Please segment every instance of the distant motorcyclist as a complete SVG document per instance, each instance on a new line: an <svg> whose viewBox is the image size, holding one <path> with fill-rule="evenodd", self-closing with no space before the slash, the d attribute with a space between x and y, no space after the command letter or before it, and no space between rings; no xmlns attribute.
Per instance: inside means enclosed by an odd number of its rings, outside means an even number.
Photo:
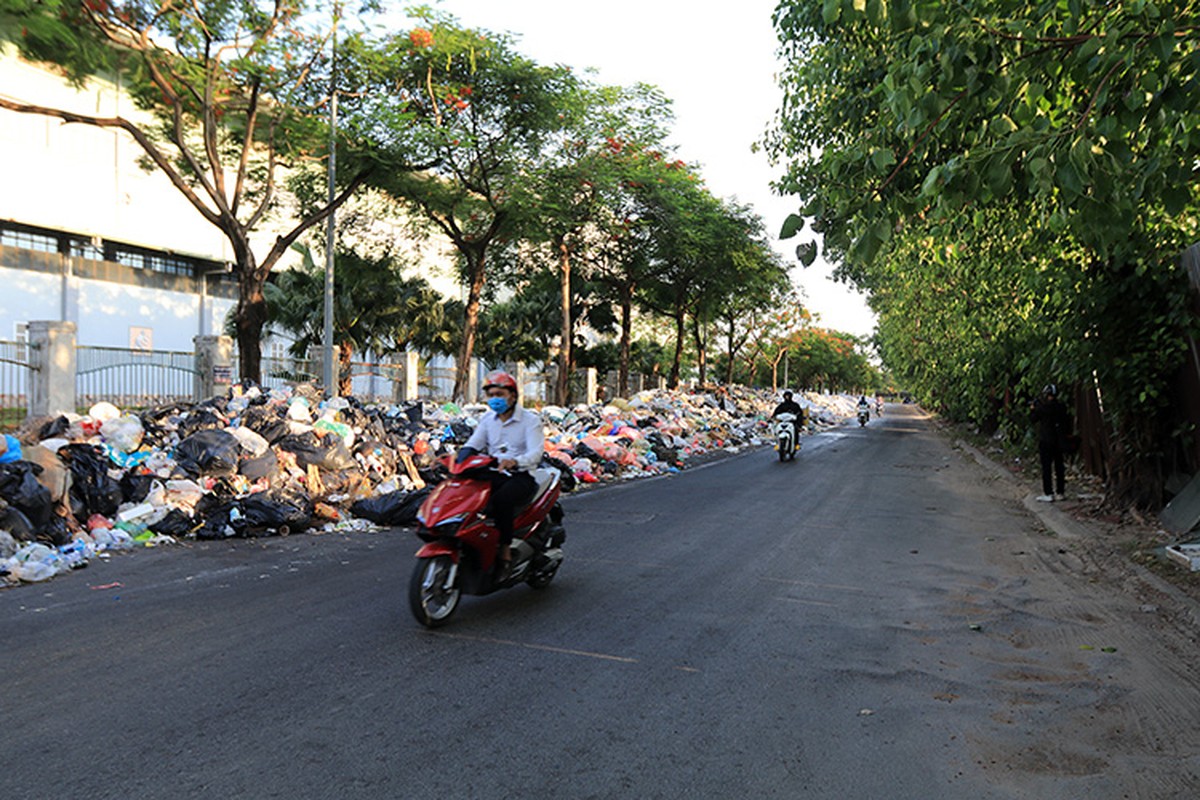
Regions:
<svg viewBox="0 0 1200 800"><path fill-rule="evenodd" d="M870 404L865 395L861 396L858 404L857 409L859 413L867 413L869 416L870 410Z"/></svg>

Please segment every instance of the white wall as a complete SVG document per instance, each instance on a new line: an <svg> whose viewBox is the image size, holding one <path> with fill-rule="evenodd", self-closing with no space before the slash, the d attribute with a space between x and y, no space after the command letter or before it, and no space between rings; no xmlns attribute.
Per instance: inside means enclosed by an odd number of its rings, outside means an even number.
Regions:
<svg viewBox="0 0 1200 800"><path fill-rule="evenodd" d="M133 286L98 280L70 277L66 319L78 325L77 340L79 344L129 348L131 344L131 328L148 329L154 350L192 351L193 337L201 333L200 299L197 294ZM0 339L13 340L17 324L37 320L57 320L61 318L62 300L62 277L57 275L0 267L0 284L4 289L0 294ZM209 296L206 303L208 333L220 333L226 314L236 301Z"/></svg>

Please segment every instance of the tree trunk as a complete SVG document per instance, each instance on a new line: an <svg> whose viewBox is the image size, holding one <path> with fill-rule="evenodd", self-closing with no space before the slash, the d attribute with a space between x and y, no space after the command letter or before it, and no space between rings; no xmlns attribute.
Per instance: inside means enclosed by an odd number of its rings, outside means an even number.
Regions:
<svg viewBox="0 0 1200 800"><path fill-rule="evenodd" d="M728 353L725 382L726 385L732 385L734 373L734 362L736 351L734 346L735 330L735 319L731 315L727 320L729 324L728 343L727 353Z"/></svg>
<svg viewBox="0 0 1200 800"><path fill-rule="evenodd" d="M696 344L697 352L697 357L698 379L700 385L705 385L707 378L707 356L706 343L702 334L700 321L698 317L693 317L693 336Z"/></svg>
<svg viewBox="0 0 1200 800"><path fill-rule="evenodd" d="M481 301L481 296L485 281L485 268L484 253L480 251L472 251L467 254L469 262L471 281L464 317L463 340L457 357L455 381L453 395L454 400L464 400L468 388L468 380L470 364L473 355L474 341L478 325Z"/></svg>
<svg viewBox="0 0 1200 800"><path fill-rule="evenodd" d="M786 351L782 351L772 362L772 390L776 392L778 391L778 366Z"/></svg>
<svg viewBox="0 0 1200 800"><path fill-rule="evenodd" d="M569 249L565 241L559 243L561 258L561 295L562 325L558 372L555 389L555 402L562 407L569 403L569 383L572 359L572 346L573 328L571 310L570 274L571 270Z"/></svg>
<svg viewBox="0 0 1200 800"><path fill-rule="evenodd" d="M262 330L267 318L267 306L263 292L266 276L257 269L253 253L247 248L234 247L237 260L238 298L235 317L240 379L248 379L261 384L261 356Z"/></svg>
<svg viewBox="0 0 1200 800"><path fill-rule="evenodd" d="M675 318L676 324L676 336L675 349L670 376L668 382L668 387L672 389L677 389L679 385L682 350L685 338L685 312L681 309L677 311Z"/></svg>
<svg viewBox="0 0 1200 800"><path fill-rule="evenodd" d="M622 285L620 289L621 319L621 333L619 357L618 384L618 394L623 397L628 397L631 341L632 296L634 287L630 285Z"/></svg>
<svg viewBox="0 0 1200 800"><path fill-rule="evenodd" d="M338 388L339 397L347 397L353 393L352 380L352 368L353 346L350 342L340 342L338 346L338 359L339 365Z"/></svg>

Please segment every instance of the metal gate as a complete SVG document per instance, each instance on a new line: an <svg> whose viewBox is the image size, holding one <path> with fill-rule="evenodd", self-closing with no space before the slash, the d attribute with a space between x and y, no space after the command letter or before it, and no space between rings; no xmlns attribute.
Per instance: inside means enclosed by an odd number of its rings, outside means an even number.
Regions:
<svg viewBox="0 0 1200 800"><path fill-rule="evenodd" d="M33 356L37 346L23 341L0 341L0 428L17 427L28 414L29 396L32 386L33 372L37 369Z"/></svg>
<svg viewBox="0 0 1200 800"><path fill-rule="evenodd" d="M122 408L143 408L169 402L190 401L195 399L198 374L193 353L173 351L144 351L110 347L78 346L77 351L76 390L78 404L85 408L103 400Z"/></svg>

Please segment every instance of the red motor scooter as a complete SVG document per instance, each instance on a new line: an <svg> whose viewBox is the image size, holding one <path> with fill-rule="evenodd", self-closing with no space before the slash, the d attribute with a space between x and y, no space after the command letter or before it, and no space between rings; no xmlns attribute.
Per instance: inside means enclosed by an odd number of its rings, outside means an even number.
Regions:
<svg viewBox="0 0 1200 800"><path fill-rule="evenodd" d="M563 560L562 544L565 538L560 504L560 473L554 469L537 469L531 473L537 485L532 500L515 514L511 565L506 575L499 557L499 533L492 519L485 516L492 490L490 478L497 461L489 456L473 453L457 464L450 455L441 459L451 473L426 499L419 510L417 535L426 542L418 551L409 587L410 608L418 621L430 628L446 624L456 609L463 594L483 595L524 582L536 589L548 587Z"/></svg>

